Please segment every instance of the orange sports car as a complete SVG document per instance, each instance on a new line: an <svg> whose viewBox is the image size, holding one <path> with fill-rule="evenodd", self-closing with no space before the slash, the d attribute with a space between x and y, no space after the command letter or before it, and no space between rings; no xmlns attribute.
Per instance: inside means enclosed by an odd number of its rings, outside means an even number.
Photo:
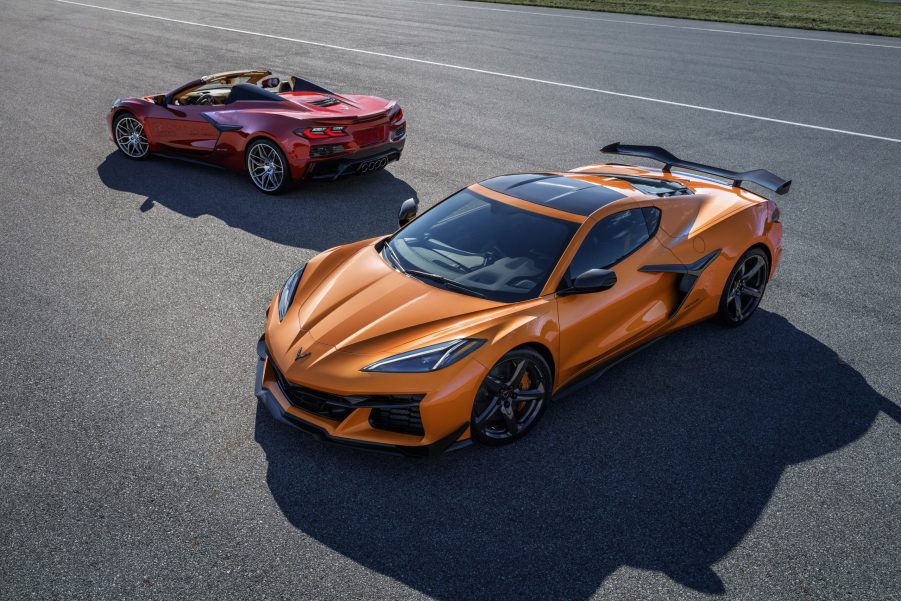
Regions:
<svg viewBox="0 0 901 601"><path fill-rule="evenodd" d="M791 183L765 170L737 172L685 161L658 147L611 144L603 152L646 157L666 164L662 169L612 163L587 166L568 172L523 173L492 178L458 191L417 217L413 198L401 206L400 229L393 234L336 247L317 256L290 276L272 301L260 342L256 394L277 419L332 442L415 455L434 455L475 441L493 446L509 443L530 432L554 398L599 376L609 365L669 332L712 317L731 327L744 323L755 312L781 256L780 212L774 202L743 187L747 182L783 195Z"/></svg>

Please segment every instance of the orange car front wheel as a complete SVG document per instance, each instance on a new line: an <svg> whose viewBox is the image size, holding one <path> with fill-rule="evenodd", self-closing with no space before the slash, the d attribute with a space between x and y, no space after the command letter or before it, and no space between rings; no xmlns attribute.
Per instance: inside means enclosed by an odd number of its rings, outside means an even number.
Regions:
<svg viewBox="0 0 901 601"><path fill-rule="evenodd" d="M471 419L471 431L474 441L493 446L508 444L522 437L533 428L544 412L552 387L552 377L548 364L538 352L526 348L513 350L502 357L487 374L475 398Z"/></svg>

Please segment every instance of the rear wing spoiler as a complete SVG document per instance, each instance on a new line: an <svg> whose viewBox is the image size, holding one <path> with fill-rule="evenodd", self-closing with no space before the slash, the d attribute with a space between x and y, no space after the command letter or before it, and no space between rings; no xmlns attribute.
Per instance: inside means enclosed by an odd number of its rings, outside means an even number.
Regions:
<svg viewBox="0 0 901 601"><path fill-rule="evenodd" d="M731 180L734 186L739 187L745 182L749 182L759 185L780 195L788 193L792 180L785 180L769 171L761 169L742 172L737 172L680 159L665 149L655 146L627 145L619 143L613 143L602 148L601 152L613 154L643 157L664 163L663 172L669 172L674 166L716 176Z"/></svg>

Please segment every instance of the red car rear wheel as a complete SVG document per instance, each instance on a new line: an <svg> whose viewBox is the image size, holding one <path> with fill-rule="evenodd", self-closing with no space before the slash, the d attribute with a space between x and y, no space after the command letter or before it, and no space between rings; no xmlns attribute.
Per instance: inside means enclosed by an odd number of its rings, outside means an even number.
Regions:
<svg viewBox="0 0 901 601"><path fill-rule="evenodd" d="M290 169L287 159L279 147L269 140L261 139L253 142L248 146L246 153L246 165L248 174L253 184L261 191L267 194L278 194L284 192L291 185Z"/></svg>

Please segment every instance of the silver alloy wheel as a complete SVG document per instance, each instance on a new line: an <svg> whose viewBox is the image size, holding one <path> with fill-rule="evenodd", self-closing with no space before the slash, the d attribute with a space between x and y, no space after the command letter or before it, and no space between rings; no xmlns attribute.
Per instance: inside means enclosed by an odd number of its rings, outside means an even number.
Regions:
<svg viewBox="0 0 901 601"><path fill-rule="evenodd" d="M247 168L251 178L257 187L266 192L272 192L280 187L284 179L284 165L278 150L266 143L258 143L251 148L247 156Z"/></svg>
<svg viewBox="0 0 901 601"><path fill-rule="evenodd" d="M752 313L760 303L767 280L768 268L766 259L759 254L751 254L744 261L735 273L729 288L729 293L726 299L726 306L730 318L736 322L742 321Z"/></svg>
<svg viewBox="0 0 901 601"><path fill-rule="evenodd" d="M149 149L149 144L142 125L134 116L125 116L116 121L115 136L117 145L123 153L132 158L140 158L146 155Z"/></svg>

